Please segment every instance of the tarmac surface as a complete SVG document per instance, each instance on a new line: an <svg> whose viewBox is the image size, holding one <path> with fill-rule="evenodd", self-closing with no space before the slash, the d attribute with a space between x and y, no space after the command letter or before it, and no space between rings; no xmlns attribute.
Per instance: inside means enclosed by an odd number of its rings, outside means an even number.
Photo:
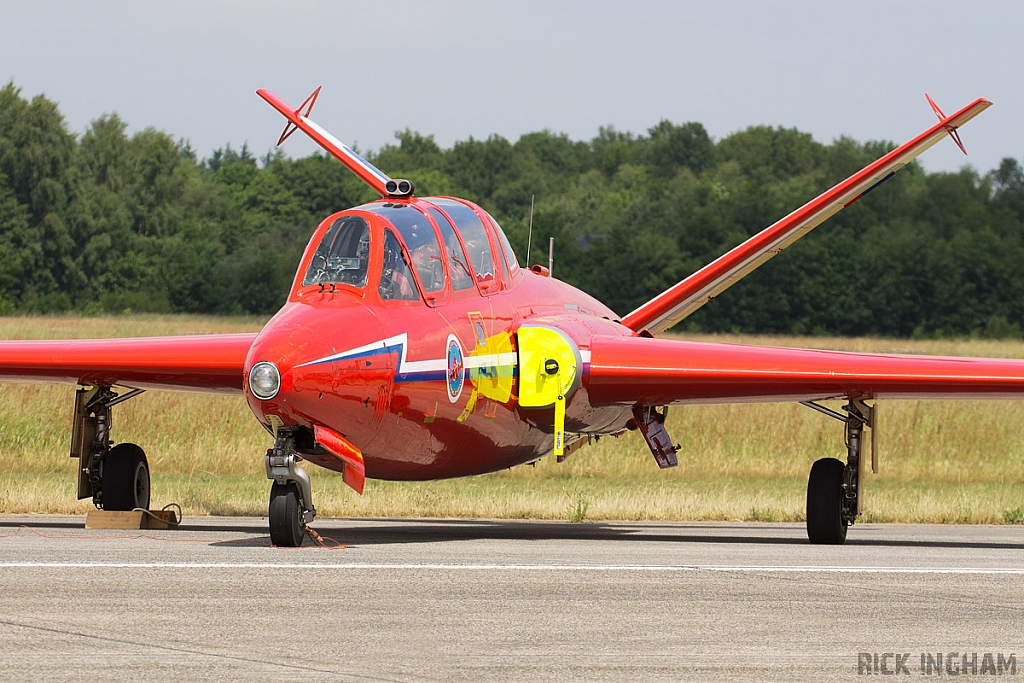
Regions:
<svg viewBox="0 0 1024 683"><path fill-rule="evenodd" d="M1009 679L1024 678L1024 526L855 525L844 547L809 546L802 525L746 523L563 523L478 520L317 520L313 527L346 547L270 548L265 519L189 517L174 531L84 531L84 517L0 516L0 680L495 681L863 680L863 675L897 672L897 678L966 675Z"/></svg>

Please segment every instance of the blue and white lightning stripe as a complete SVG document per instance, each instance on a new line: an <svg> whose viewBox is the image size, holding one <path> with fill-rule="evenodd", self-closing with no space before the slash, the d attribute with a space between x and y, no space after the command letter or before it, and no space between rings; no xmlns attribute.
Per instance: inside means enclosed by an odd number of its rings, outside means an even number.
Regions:
<svg viewBox="0 0 1024 683"><path fill-rule="evenodd" d="M303 116L298 117L332 144L347 157L380 180L383 185L391 179L372 164L363 158L353 150L328 132L313 121Z"/></svg>
<svg viewBox="0 0 1024 683"><path fill-rule="evenodd" d="M439 381L448 380L448 357L416 361L407 360L408 340L408 333L402 333L391 337L301 364L295 367L303 367L380 355L397 354L398 360L395 375L395 382ZM517 362L517 353L512 352L464 356L463 361L467 376L474 379L513 375ZM503 373L502 368L508 368Z"/></svg>
<svg viewBox="0 0 1024 683"><path fill-rule="evenodd" d="M392 337L302 364L296 367L302 367L346 360L396 353L399 357L394 379L399 382L427 381L432 380L445 380L447 375L447 358L416 361L407 360L408 339L406 332Z"/></svg>

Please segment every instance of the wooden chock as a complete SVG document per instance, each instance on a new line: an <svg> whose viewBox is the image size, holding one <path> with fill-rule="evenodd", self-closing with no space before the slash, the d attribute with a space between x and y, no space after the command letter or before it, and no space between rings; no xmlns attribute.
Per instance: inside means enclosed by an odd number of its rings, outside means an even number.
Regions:
<svg viewBox="0 0 1024 683"><path fill-rule="evenodd" d="M172 529L178 526L177 518L173 510L153 510L148 513L141 511L110 511L97 509L90 511L87 515L84 529Z"/></svg>

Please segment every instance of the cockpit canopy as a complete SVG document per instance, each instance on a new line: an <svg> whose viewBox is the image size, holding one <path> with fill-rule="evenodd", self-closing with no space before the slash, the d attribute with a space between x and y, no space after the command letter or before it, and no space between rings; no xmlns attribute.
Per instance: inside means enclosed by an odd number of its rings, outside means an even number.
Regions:
<svg viewBox="0 0 1024 683"><path fill-rule="evenodd" d="M359 216L345 216L338 219L328 228L312 258L302 282L303 286L331 283L345 284L360 288L366 287L369 262L370 246L370 232L369 225L365 219Z"/></svg>
<svg viewBox="0 0 1024 683"><path fill-rule="evenodd" d="M360 206L338 217L324 230L297 286L298 290L312 286L336 292L340 285L360 290L374 285L381 300L413 301L421 299L432 306L451 296L473 291L485 295L509 288L522 277L518 262L505 235L496 221L479 207L457 199L432 197L407 201L379 201Z"/></svg>

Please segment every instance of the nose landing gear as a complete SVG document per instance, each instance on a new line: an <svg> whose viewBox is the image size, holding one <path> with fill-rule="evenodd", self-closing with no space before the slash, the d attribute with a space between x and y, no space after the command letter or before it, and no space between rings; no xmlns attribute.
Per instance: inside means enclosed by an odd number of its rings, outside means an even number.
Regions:
<svg viewBox="0 0 1024 683"><path fill-rule="evenodd" d="M294 437L289 433L279 431L273 448L267 451L265 462L268 478L274 481L271 490L268 517L272 545L283 547L297 547L301 545L306 533L306 526L315 519L316 512L312 502L310 477L306 471L298 467L299 456L294 452Z"/></svg>
<svg viewBox="0 0 1024 683"><path fill-rule="evenodd" d="M271 540L274 545L282 547L299 547L304 539L306 523L303 521L301 493L295 483L282 484L274 483L271 488L269 508L269 523Z"/></svg>

